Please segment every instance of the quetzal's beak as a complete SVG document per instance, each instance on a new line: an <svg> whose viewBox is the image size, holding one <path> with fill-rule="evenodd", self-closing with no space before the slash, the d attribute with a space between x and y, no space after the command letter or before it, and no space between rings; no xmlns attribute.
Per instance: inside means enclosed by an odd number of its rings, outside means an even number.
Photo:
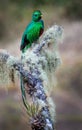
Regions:
<svg viewBox="0 0 82 130"><path fill-rule="evenodd" d="M42 13L40 17L42 18L43 14L42 16Z"/></svg>

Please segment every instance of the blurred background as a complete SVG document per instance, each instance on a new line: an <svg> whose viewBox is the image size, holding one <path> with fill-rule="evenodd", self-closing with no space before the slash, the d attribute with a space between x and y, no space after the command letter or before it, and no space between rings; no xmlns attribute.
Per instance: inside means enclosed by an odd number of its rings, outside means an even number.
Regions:
<svg viewBox="0 0 82 130"><path fill-rule="evenodd" d="M58 69L56 73L57 80L57 84L53 90L52 97L56 105L56 121L55 128L58 130L82 130L82 0L27 0L0 0L0 49L5 49L13 55L18 56L20 56L20 51L19 49L21 37L24 30L27 25L31 19L31 15L34 10L37 9L41 10L43 14L43 19L45 23L45 30L54 24L62 25L64 29L64 39L63 44L59 44L59 49L62 60L62 64ZM28 117L22 103L20 90L19 85L15 86L11 85L7 90L0 88L0 130L30 130L30 126L28 121Z"/></svg>

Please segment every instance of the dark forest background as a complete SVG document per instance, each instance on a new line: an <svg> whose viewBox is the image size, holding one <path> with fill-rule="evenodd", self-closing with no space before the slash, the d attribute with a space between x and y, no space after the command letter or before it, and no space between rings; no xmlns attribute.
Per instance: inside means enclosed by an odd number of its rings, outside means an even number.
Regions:
<svg viewBox="0 0 82 130"><path fill-rule="evenodd" d="M27 24L30 19L31 13L36 9L40 9L44 12L46 12L48 13L44 16L46 20L47 14L55 14L59 17L60 15L61 19L64 18L70 20L81 20L82 18L82 1L80 0L0 0L0 40L6 40L4 39L12 40L12 38L17 37L15 36L20 35L22 29L23 29L25 22L23 25L23 22L27 21ZM46 22L46 26L48 23L49 22Z"/></svg>

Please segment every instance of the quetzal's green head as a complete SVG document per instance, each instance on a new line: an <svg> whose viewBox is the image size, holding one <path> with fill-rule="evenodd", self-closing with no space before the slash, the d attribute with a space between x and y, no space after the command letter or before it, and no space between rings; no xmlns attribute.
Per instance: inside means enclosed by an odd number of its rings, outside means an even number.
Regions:
<svg viewBox="0 0 82 130"><path fill-rule="evenodd" d="M32 20L36 22L40 20L42 15L41 11L40 10L36 10L33 12L32 19Z"/></svg>

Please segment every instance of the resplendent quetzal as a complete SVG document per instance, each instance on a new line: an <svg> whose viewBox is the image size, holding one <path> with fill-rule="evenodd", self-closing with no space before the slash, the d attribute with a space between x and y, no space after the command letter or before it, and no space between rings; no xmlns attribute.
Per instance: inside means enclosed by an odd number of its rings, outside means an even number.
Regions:
<svg viewBox="0 0 82 130"><path fill-rule="evenodd" d="M39 38L42 34L44 30L44 23L42 19L40 18L42 18L42 14L40 10L35 10L32 15L32 20L27 26L23 34L21 44L20 49L22 52L26 52L24 51L31 47L32 43L39 39Z"/></svg>

